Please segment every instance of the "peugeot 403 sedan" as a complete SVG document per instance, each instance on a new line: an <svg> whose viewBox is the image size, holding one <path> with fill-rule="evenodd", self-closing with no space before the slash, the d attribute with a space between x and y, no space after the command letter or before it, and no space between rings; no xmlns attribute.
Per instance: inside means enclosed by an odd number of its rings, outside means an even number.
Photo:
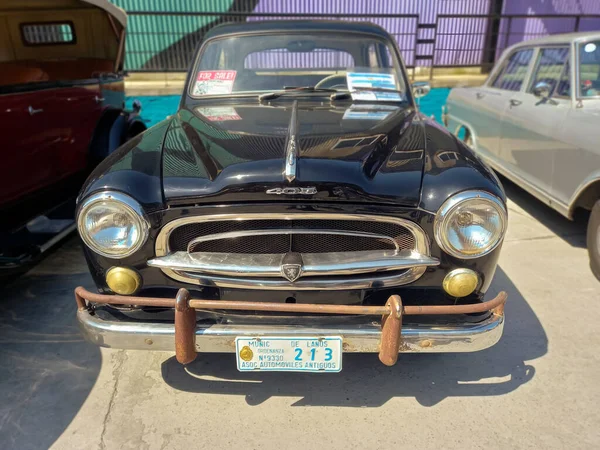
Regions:
<svg viewBox="0 0 600 450"><path fill-rule="evenodd" d="M459 136L491 167L570 219L578 208L591 211L587 231L587 244L592 272L600 279L600 32L557 35L524 42L513 46L506 50L483 86L475 88L456 88L451 91L443 115L443 121L450 131Z"/></svg>
<svg viewBox="0 0 600 450"><path fill-rule="evenodd" d="M101 346L132 349L174 350L178 361L187 365L203 352L232 352L239 371L341 371L343 352L374 352L385 365L395 364L400 352L469 352L493 346L503 333L505 292L486 298L496 267L507 224L506 197L496 176L463 142L419 112L414 99L429 90L425 85L410 86L396 41L380 27L365 23L297 21L274 21L224 25L212 28L195 54L178 112L119 148L92 173L78 198L78 229L97 292L76 288L78 319L86 339Z"/></svg>

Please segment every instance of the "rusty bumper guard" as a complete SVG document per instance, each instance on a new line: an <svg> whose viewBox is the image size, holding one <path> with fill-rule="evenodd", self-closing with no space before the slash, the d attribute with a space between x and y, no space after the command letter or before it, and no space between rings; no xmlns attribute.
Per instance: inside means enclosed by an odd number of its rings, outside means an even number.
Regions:
<svg viewBox="0 0 600 450"><path fill-rule="evenodd" d="M292 337L342 335L344 352L378 352L380 361L389 366L396 364L399 352L461 352L476 351L492 346L501 338L504 321L504 306L508 295L503 291L493 299L479 304L440 306L403 306L400 296L392 294L384 306L331 305L327 304L298 304L192 299L187 289L180 289L175 299L108 295L89 292L82 287L76 287L75 294L78 310L77 316L84 336L88 341L104 347L169 351L175 343L176 359L184 365L196 360L197 352L235 352L235 337L288 336ZM196 310L233 310L382 316L381 325L376 324L360 326L330 327L317 327L237 325L196 325ZM102 320L95 316L88 303L166 307L175 308L174 324ZM435 315L479 313L491 310L491 315L481 322L452 327L402 327L402 316L407 315Z"/></svg>

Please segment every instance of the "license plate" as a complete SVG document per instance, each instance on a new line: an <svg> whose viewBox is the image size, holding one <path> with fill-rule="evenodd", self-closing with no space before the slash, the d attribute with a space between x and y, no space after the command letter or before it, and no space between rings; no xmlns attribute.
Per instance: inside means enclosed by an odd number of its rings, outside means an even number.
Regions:
<svg viewBox="0 0 600 450"><path fill-rule="evenodd" d="M237 367L239 371L279 371L302 372L340 372L342 368L342 338L338 336L328 337L266 337L254 338L236 337L236 349Z"/></svg>

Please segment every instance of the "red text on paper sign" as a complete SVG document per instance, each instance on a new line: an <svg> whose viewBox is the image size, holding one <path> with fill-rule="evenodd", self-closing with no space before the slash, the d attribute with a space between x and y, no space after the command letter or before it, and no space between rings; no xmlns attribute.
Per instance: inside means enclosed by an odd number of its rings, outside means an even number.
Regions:
<svg viewBox="0 0 600 450"><path fill-rule="evenodd" d="M197 81L223 80L228 81L233 81L236 76L236 70L223 70L221 71L202 71L198 72Z"/></svg>

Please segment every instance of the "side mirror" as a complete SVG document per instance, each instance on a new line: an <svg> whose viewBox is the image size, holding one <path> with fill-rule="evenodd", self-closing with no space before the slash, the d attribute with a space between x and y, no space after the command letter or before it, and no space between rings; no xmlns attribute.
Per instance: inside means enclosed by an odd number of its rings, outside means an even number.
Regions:
<svg viewBox="0 0 600 450"><path fill-rule="evenodd" d="M427 82L415 82L412 86L412 90L414 98L419 98L423 97L429 93L431 89L431 85Z"/></svg>
<svg viewBox="0 0 600 450"><path fill-rule="evenodd" d="M541 81L543 82L539 82L534 86L533 91L534 96L538 98L546 100L546 99L550 98L552 89L550 85L548 83Z"/></svg>

